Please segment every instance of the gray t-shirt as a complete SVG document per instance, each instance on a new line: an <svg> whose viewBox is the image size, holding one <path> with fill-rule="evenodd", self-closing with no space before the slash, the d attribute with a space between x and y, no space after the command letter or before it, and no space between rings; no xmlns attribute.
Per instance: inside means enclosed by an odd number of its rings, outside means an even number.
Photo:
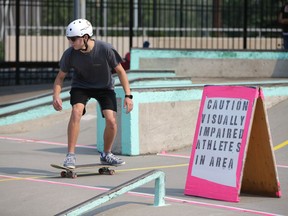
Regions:
<svg viewBox="0 0 288 216"><path fill-rule="evenodd" d="M118 52L113 48L111 44L106 43L102 41L96 40L93 49L88 53L82 53L81 51L73 49L73 47L68 48L63 54L60 61L59 65L61 70L68 73L72 67L74 70L72 81L72 88L83 88L87 89L91 88L98 89L114 89L114 79L112 75L112 71L118 64L122 62L122 59Z"/></svg>

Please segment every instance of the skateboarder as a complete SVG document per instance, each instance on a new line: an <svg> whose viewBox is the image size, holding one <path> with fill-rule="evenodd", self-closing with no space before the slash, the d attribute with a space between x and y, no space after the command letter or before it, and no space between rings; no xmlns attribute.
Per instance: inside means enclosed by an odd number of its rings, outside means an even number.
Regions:
<svg viewBox="0 0 288 216"><path fill-rule="evenodd" d="M76 159L75 152L75 148L79 132L81 116L86 112L85 107L90 98L95 98L98 102L101 108L102 114L106 124L103 136L104 140L104 152L100 154L100 161L102 164L121 165L125 163L123 160L117 157L111 152L112 146L116 136L117 130L116 114L117 108L116 96L114 90L114 80L112 74L112 70L116 71L125 93L124 106L128 114L133 108L133 103L128 80L126 73L121 64L122 58L114 48L109 44L99 40L92 39L93 31L91 23L84 19L78 19L71 22L67 27L66 32L66 36L71 46L63 54L59 63L60 69L54 82L53 93L53 106L56 111L62 111L62 102L60 95L64 79L70 70L74 70L71 87L70 96L70 102L72 109L68 127L68 151L63 166L71 168L75 168Z"/></svg>

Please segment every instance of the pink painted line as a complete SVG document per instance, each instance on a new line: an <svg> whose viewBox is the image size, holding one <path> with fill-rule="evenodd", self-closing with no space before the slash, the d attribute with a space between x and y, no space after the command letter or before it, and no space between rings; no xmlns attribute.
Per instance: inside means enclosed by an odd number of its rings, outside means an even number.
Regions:
<svg viewBox="0 0 288 216"><path fill-rule="evenodd" d="M167 200L179 203L184 203L188 204L204 206L209 207L223 209L234 211L242 212L245 213L249 213L266 216L276 216L280 214L277 214L266 212L254 210L241 208L230 206L220 205L208 203L193 201L182 199L175 198L169 197L165 197L165 200Z"/></svg>
<svg viewBox="0 0 288 216"><path fill-rule="evenodd" d="M11 178L13 178L15 177L7 176L0 175L0 178L6 179L9 178L7 179Z"/></svg>
<svg viewBox="0 0 288 216"><path fill-rule="evenodd" d="M14 176L0 175L1 178L13 179L17 180L17 179L29 181L36 182L45 183L55 185L59 185L64 186L71 187L94 190L106 191L109 189L105 188L90 186L88 186L75 184L60 182L53 181L41 179L33 178L18 177Z"/></svg>
<svg viewBox="0 0 288 216"><path fill-rule="evenodd" d="M63 146L67 146L67 144L66 143L56 142L47 141L43 140L31 139L20 138L10 137L0 136L0 139L4 140L8 140L21 142L32 143L37 143L51 145ZM96 149L96 147L84 145L78 144L75 146L83 148Z"/></svg>
<svg viewBox="0 0 288 216"><path fill-rule="evenodd" d="M255 214L265 216L275 216L280 214L277 214L266 212L248 209L241 208L230 206L220 205L209 203L194 201L183 199L175 198L167 196L165 196L165 200L168 201L176 203L180 203L184 204L195 205L214 208L238 212ZM53 181L41 179L31 178L25 178L12 176L0 175L0 177L4 178L19 179L33 182L48 183L46 184L58 185L77 188L93 190L103 191L107 191L110 189L101 187L90 186L75 184L60 182ZM154 198L154 195L145 193L135 192L131 191L133 192L127 192L127 194L138 197L147 198Z"/></svg>
<svg viewBox="0 0 288 216"><path fill-rule="evenodd" d="M284 165L277 165L277 167L282 168L288 168L288 166Z"/></svg>
<svg viewBox="0 0 288 216"><path fill-rule="evenodd" d="M165 152L165 151L161 151L163 152L156 154L160 156L170 157L185 158L190 159L190 156L177 154L171 154Z"/></svg>

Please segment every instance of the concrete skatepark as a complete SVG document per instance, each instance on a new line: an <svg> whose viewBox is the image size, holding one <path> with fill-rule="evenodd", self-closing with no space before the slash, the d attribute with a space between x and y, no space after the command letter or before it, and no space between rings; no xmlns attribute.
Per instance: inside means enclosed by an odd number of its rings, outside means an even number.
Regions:
<svg viewBox="0 0 288 216"><path fill-rule="evenodd" d="M21 120L4 124L5 116L1 116L0 135L0 189L2 197L0 201L0 209L1 215L55 215L65 210L151 170L162 170L166 176L166 187L165 206L153 207L154 191L154 182L151 182L118 197L83 215L225 215L287 215L288 180L287 138L288 130L287 123L288 115L287 111L288 103L286 92L287 78L279 78L264 77L260 78L243 78L237 80L221 78L205 79L198 78L192 79L193 84L186 85L185 87L192 85L201 91L204 84L211 83L225 85L237 82L243 85L248 83L266 88L267 98L264 94L278 172L282 195L281 199L240 193L240 202L234 203L183 195L191 149L194 126L185 131L183 136L177 139L170 138L176 137L167 133L170 119L165 112L158 118L163 119L167 117L169 121L163 120L166 125L161 133L161 127L162 121L154 123L158 128L154 134L144 127L142 134L136 139L140 140L137 154L120 156L126 160L126 166L117 167L115 176L98 175L96 170L90 169L81 174L75 179L60 178L59 171L50 167L50 163L62 163L66 152L66 128L70 113L69 106L61 112L26 120ZM87 114L83 117L77 151L77 164L94 163L99 161L99 155L96 148L98 121L97 104L92 102L88 105ZM51 95L52 84L32 86L0 87L0 93L2 109L4 104L10 104L28 99L31 103L42 95ZM154 108L148 104L137 110L143 112L148 109L152 114L149 126L153 127L153 110L155 115L168 104L173 108L173 104L194 119L198 112L199 100L194 99L192 105L179 101L174 103L169 101L165 104L157 103ZM184 144L179 145L180 139L191 140ZM151 145L147 152L142 145ZM162 142L157 143L155 136L165 144L159 147ZM186 105L192 107L187 111L182 107ZM188 125L195 124L195 120L189 120ZM177 118L177 114L182 113L177 111L171 117ZM152 136L153 143L149 144L150 136ZM140 118L147 118L148 112ZM156 148L151 150L155 141ZM11 113L7 116L15 115Z"/></svg>

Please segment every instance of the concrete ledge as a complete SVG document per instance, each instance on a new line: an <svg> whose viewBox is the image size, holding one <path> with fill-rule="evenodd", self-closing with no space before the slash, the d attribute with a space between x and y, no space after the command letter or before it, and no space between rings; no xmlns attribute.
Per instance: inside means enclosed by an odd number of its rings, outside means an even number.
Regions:
<svg viewBox="0 0 288 216"><path fill-rule="evenodd" d="M288 67L288 52L267 52L263 51L259 52L239 51L206 51L184 50L145 49L131 49L131 69L154 70L160 70L164 68L168 68L175 71L177 76L200 77L207 77L211 78L222 77L269 77L288 77L287 69Z"/></svg>
<svg viewBox="0 0 288 216"><path fill-rule="evenodd" d="M169 151L183 148L191 145L194 135L196 123L198 116L198 112L204 84L200 84L187 87L182 87L140 88L132 88L134 97L134 110L129 114L121 112L124 98L124 93L122 88L116 88L119 108L117 113L118 129L118 134L113 149L114 153L126 155L138 155L156 153L163 151ZM262 87L265 98L265 103L272 106L280 101L288 98L288 85L263 83L257 85L254 83L253 85ZM104 120L101 118L97 118L97 147L100 151L103 150L103 143L102 136L104 129ZM249 83L239 83L235 85L252 85ZM98 107L97 112L97 116L102 116Z"/></svg>

